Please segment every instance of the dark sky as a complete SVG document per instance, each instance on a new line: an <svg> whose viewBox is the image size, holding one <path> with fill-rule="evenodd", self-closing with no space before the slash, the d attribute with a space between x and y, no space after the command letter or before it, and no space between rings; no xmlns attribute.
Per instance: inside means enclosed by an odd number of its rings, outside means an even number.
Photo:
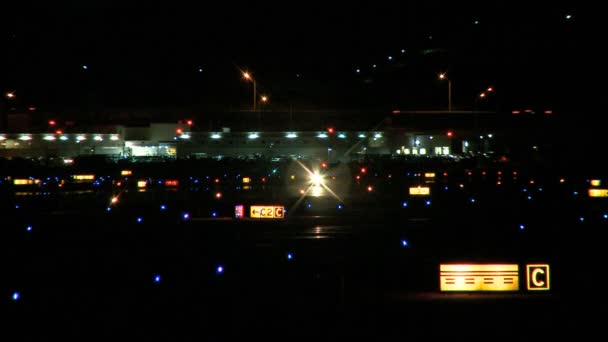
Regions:
<svg viewBox="0 0 608 342"><path fill-rule="evenodd" d="M446 71L452 83L452 97L455 108L470 109L474 106L507 110L527 107L568 111L579 106L585 92L583 86L588 46L583 45L585 16L573 1L570 6L547 5L533 7L528 2L500 1L440 3L436 1L403 2L389 5L377 1L358 4L351 2L340 6L309 2L285 2L281 5L259 2L243 5L236 2L219 5L204 1L197 4L168 1L161 5L125 5L123 1L81 1L47 5L22 4L17 8L5 7L0 13L1 72L0 91L16 91L19 106L55 111L72 110L81 111L114 108L182 107L187 108L246 108L251 105L252 87L240 76L239 69L253 72L260 93L269 94L273 108L399 108L447 108L447 84L436 79L439 71ZM489 85L497 89L482 102L475 99Z"/></svg>

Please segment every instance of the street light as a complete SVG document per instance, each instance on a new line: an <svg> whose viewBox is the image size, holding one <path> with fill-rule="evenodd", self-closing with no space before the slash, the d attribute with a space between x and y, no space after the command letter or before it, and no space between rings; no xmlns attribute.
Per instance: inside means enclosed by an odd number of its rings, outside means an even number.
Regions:
<svg viewBox="0 0 608 342"><path fill-rule="evenodd" d="M451 94L451 80L448 78L447 77L446 73L440 73L439 75L439 79L442 80L447 80L448 84L448 112L451 112L452 105Z"/></svg>
<svg viewBox="0 0 608 342"><path fill-rule="evenodd" d="M249 72L243 72L243 77L247 80L248 80L252 81L253 85L253 112L257 111L256 110L257 95L256 92L256 82Z"/></svg>
<svg viewBox="0 0 608 342"><path fill-rule="evenodd" d="M268 100L268 96L264 95L263 94L260 98L261 103L258 117L259 125L259 129L261 129L262 116L262 112L264 108L264 105L267 104Z"/></svg>
<svg viewBox="0 0 608 342"><path fill-rule="evenodd" d="M473 106L473 110L475 117L475 133L479 133L480 130L479 125L479 115L478 110L480 109L481 105L481 101L487 99L490 94L494 93L495 90L493 86L490 86L485 89L485 91L480 92L474 99ZM481 152L481 146L482 145L478 144L478 152ZM484 139L482 135L480 135L480 139Z"/></svg>
<svg viewBox="0 0 608 342"><path fill-rule="evenodd" d="M6 94L5 92L5 97L8 99L14 99L16 96L14 92L7 92Z"/></svg>

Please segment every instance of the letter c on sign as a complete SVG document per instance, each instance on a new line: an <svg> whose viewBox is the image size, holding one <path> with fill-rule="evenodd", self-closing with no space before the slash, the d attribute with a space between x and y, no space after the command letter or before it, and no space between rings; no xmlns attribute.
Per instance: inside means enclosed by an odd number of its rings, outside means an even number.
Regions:
<svg viewBox="0 0 608 342"><path fill-rule="evenodd" d="M539 280L538 277L539 274L544 275L545 273L545 271L544 270L540 268L533 269L531 279L534 285L535 286L539 287L543 287L545 284L546 283L542 280Z"/></svg>

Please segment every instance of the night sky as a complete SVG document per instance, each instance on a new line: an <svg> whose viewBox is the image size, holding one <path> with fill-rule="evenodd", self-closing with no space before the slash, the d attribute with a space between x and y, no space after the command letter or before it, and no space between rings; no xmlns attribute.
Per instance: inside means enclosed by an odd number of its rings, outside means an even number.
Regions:
<svg viewBox="0 0 608 342"><path fill-rule="evenodd" d="M260 93L270 96L269 109L282 110L291 106L297 109L352 108L395 109L447 109L447 84L437 79L438 72L446 72L452 83L454 109L486 108L507 111L529 108L571 113L579 108L587 90L584 84L588 46L584 46L583 13L573 1L568 7L554 4L532 7L529 3L508 1L440 4L434 1L406 2L388 5L376 2L338 6L325 3L296 2L279 5L256 2L251 5L167 2L162 5L127 5L118 1L83 1L42 5L21 5L17 8L6 7L0 13L0 91L18 94L12 106L25 110L34 106L39 111L75 112L102 111L112 108L193 108L200 110L246 109L251 107L252 85L243 79L239 70L253 72ZM476 98L489 85L496 90L481 102Z"/></svg>

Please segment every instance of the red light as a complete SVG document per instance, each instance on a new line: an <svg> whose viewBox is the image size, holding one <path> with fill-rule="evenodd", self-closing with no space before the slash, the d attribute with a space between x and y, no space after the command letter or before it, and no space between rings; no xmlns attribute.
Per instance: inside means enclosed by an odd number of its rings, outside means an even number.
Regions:
<svg viewBox="0 0 608 342"><path fill-rule="evenodd" d="M366 168L361 168L360 172L361 170L361 173L366 173Z"/></svg>
<svg viewBox="0 0 608 342"><path fill-rule="evenodd" d="M49 126L53 126L57 123L53 120L49 120L48 123Z"/></svg>
<svg viewBox="0 0 608 342"><path fill-rule="evenodd" d="M28 110L31 111L36 111L37 108L35 107L28 107Z"/></svg>
<svg viewBox="0 0 608 342"><path fill-rule="evenodd" d="M330 133L334 133L334 128L332 127L330 127L326 130Z"/></svg>
<svg viewBox="0 0 608 342"><path fill-rule="evenodd" d="M215 178L214 181L215 183L219 183L220 181L220 179L219 178Z"/></svg>
<svg viewBox="0 0 608 342"><path fill-rule="evenodd" d="M61 130L56 130L55 133L58 134L63 134L63 131Z"/></svg>
<svg viewBox="0 0 608 342"><path fill-rule="evenodd" d="M392 114L400 114L400 110L394 110L393 109Z"/></svg>
<svg viewBox="0 0 608 342"><path fill-rule="evenodd" d="M177 134L182 134L183 132L184 131L180 128L177 128L176 131Z"/></svg>
<svg viewBox="0 0 608 342"><path fill-rule="evenodd" d="M187 120L187 125L191 125L189 126L193 125L193 121L191 120Z"/></svg>
<svg viewBox="0 0 608 342"><path fill-rule="evenodd" d="M524 112L527 113L531 113L534 112L530 109L525 109Z"/></svg>
<svg viewBox="0 0 608 342"><path fill-rule="evenodd" d="M322 168L327 168L327 165L324 161L321 165Z"/></svg>
<svg viewBox="0 0 608 342"><path fill-rule="evenodd" d="M165 182L165 186L177 186L179 185L179 181L177 180L166 180Z"/></svg>
<svg viewBox="0 0 608 342"><path fill-rule="evenodd" d="M512 113L513 115L517 115L521 113L520 112L519 110L513 110Z"/></svg>
<svg viewBox="0 0 608 342"><path fill-rule="evenodd" d="M544 113L545 114L549 115L554 113L551 111L553 110L545 110Z"/></svg>
<svg viewBox="0 0 608 342"><path fill-rule="evenodd" d="M215 197L219 199L219 198L223 197L222 196L221 192L217 192L215 195Z"/></svg>
<svg viewBox="0 0 608 342"><path fill-rule="evenodd" d="M368 193L369 192L373 191L373 187L372 186L368 186L367 189Z"/></svg>
<svg viewBox="0 0 608 342"><path fill-rule="evenodd" d="M447 134L448 137L452 137L453 136L453 132L452 131L448 131Z"/></svg>
<svg viewBox="0 0 608 342"><path fill-rule="evenodd" d="M356 178L358 180L360 180L360 175L357 175Z"/></svg>

